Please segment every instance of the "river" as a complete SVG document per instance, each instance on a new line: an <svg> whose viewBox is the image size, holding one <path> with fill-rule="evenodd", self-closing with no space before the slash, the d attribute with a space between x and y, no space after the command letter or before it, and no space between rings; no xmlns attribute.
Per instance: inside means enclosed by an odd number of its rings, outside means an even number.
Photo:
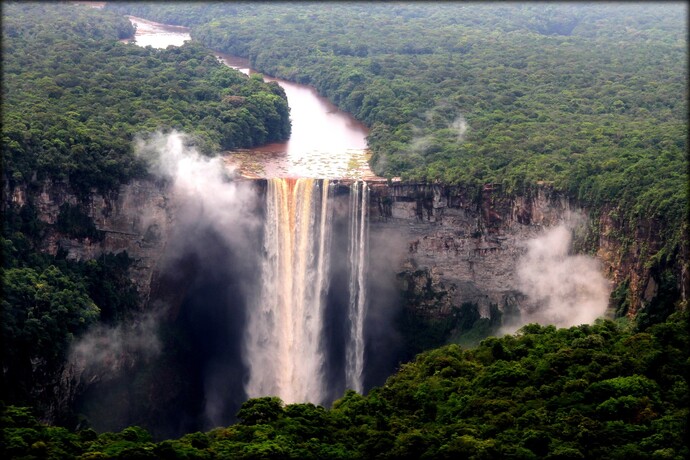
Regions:
<svg viewBox="0 0 690 460"><path fill-rule="evenodd" d="M264 145L256 148L224 152L229 167L238 168L242 176L255 178L292 177L377 180L368 165L369 152L366 139L368 131L365 126L321 96L311 87L264 75L264 81L276 81L284 90L288 100L292 130L289 141ZM165 48L169 46L179 46L191 39L188 28L162 24L130 16L130 20L138 28L133 41L140 46L150 46L154 48ZM249 67L249 60L213 51L221 62L248 75L256 72Z"/></svg>

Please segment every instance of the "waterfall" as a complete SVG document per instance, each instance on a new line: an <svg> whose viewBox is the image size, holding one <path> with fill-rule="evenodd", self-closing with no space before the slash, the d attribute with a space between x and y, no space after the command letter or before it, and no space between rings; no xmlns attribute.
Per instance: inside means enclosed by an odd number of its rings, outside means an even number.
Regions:
<svg viewBox="0 0 690 460"><path fill-rule="evenodd" d="M245 344L245 355L249 370L249 379L245 388L249 397L277 395L287 403L308 402L320 403L324 397L322 336L323 316L328 279L328 263L332 210L329 206L329 180L299 179L276 179L268 179L262 267L262 287L258 300L249 313Z"/></svg>
<svg viewBox="0 0 690 460"><path fill-rule="evenodd" d="M262 276L260 293L248 313L245 341L245 358L249 371L249 378L245 387L248 397L275 395L287 403L309 402L323 404L327 394L324 381L325 357L324 324L330 272L330 257L334 208L331 187L328 180L306 179L277 179L268 179L266 200L261 271ZM347 337L344 341L345 385L361 393L363 389L364 349L364 323L366 311L365 278L368 237L368 208L369 190L365 182L359 181L351 185L347 219L349 224L347 238L348 296L347 311L341 311L347 319Z"/></svg>
<svg viewBox="0 0 690 460"><path fill-rule="evenodd" d="M366 261L368 238L368 228L367 207L369 195L369 189L364 181L353 183L350 195L349 217L350 221L349 250L350 272L348 317L350 324L349 342L346 354L346 386L362 394L363 388L364 348L364 322L366 310L366 290L364 277L366 269Z"/></svg>

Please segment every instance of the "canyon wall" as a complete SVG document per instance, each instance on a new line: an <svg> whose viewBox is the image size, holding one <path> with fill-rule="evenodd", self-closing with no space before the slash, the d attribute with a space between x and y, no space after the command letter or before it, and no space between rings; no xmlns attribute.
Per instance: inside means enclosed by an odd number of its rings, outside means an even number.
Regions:
<svg viewBox="0 0 690 460"><path fill-rule="evenodd" d="M164 181L135 180L106 195L95 193L89 196L87 200L81 200L63 183L44 182L34 191L22 186L6 189L6 204L18 208L31 204L35 209L38 220L45 224L45 232L38 246L41 251L54 255L60 250L65 251L67 260L85 260L94 259L105 253L119 253L125 250L133 262L130 268L130 278L138 290L143 308L149 300L152 284L157 276L157 266L163 254L174 223L174 207L169 187ZM61 207L66 204L77 207L92 219L98 233L97 237L72 237L57 229Z"/></svg>
<svg viewBox="0 0 690 460"><path fill-rule="evenodd" d="M548 228L565 221L573 231L573 251L595 256L615 295L611 299L609 312L632 317L654 303L660 291L664 271L675 273L674 285L664 287L685 299L688 278L683 247L677 261L673 267L652 266L645 258L661 248L659 225L655 219L641 219L633 235L626 235L621 222L616 219L616 207L607 207L594 214L545 184L519 196L504 193L498 185L489 184L474 192L455 186L392 183L388 184L372 184L370 215L372 234L400 234L406 243L400 254L398 275L409 306L422 315L444 317L464 303L478 304L481 315L488 317L492 304L504 313L512 314L523 308L530 308L516 278L517 262L526 250L525 244Z"/></svg>
<svg viewBox="0 0 690 460"><path fill-rule="evenodd" d="M600 212L598 218L590 228L590 238L595 241L596 256L602 263L605 275L610 279L615 289L619 290L621 294L613 293L612 302L625 304L617 310L617 314L634 317L643 312L649 315L655 315L653 310L661 308L669 312L676 307L672 302L680 301L681 308L687 304L687 295L690 284L690 274L688 268L690 257L690 250L687 239L681 242L678 252L670 257L671 262L667 264L656 262L654 256L662 253L666 250L661 236L664 232L663 224L655 217L646 217L639 219L633 229L626 228L619 217L620 210L613 206L605 206ZM625 294L625 298L620 297Z"/></svg>
<svg viewBox="0 0 690 460"><path fill-rule="evenodd" d="M367 387L380 384L392 372L391 363L410 359L418 352L451 340L480 339L479 332L490 333L533 308L517 274L520 260L528 251L527 243L567 220L574 233L573 250L595 256L613 292L608 313L631 316L661 308L662 317L686 291L669 289L668 271L673 273L671 284L688 278L682 258L672 267L648 266L643 256L660 248L658 224L651 218L640 222L634 235L625 234L614 209L602 209L594 218L562 194L544 185L520 196L509 195L493 184L478 190L439 185L373 182L369 182L369 258L365 276L370 290ZM114 362L127 373L96 370L83 379L81 367L69 366L62 373L60 398L51 412L67 414L77 400L112 402L103 396L118 398L112 388L129 388L132 374L147 384L141 400L135 400L112 418L117 426L131 424L125 413L129 410L146 417L175 420L177 415L160 409L180 405L190 412L207 394L196 387L205 365L226 364L227 375L242 375L243 367L239 344L244 324L243 289L261 274L254 273L210 232L201 231L188 236L207 250L195 258L182 255L170 264L180 250L179 233L185 231L183 211L171 185L165 181L137 180L106 196L96 193L81 201L65 185L48 182L29 190L24 187L4 188L3 210L32 206L37 219L45 225L39 249L54 255L60 251L70 260L90 260L105 254L126 251L132 262L129 274L140 295L142 310L167 312L167 329L176 331L171 343L150 363L127 351ZM96 237L73 237L58 229L65 203L80 209L95 224ZM352 181L333 181L334 233L347 234L346 219L336 217L348 215ZM342 270L331 272L329 300L335 305L347 298L347 280ZM242 381L223 378L218 392L243 398ZM254 180L250 185L259 196L259 208L266 190L266 180ZM334 266L343 265L347 250L332 246ZM160 382L150 380L149 365L172 376ZM247 252L252 258L258 257L261 235L256 234ZM179 356L180 342L193 337L197 342L186 351ZM197 349L210 356L200 366ZM171 378L182 373L196 376L194 380ZM220 302L238 304L224 309L214 308ZM381 358L387 349L400 347L388 357ZM329 338L338 325L329 325ZM234 225L236 219L223 224L223 228ZM209 333L210 324L218 326L214 333ZM261 219L262 209L257 209L255 218ZM480 317L489 319L477 326ZM230 409L239 401L227 402ZM333 386L338 395L344 389Z"/></svg>
<svg viewBox="0 0 690 460"><path fill-rule="evenodd" d="M492 303L505 313L517 312L527 299L520 291L516 277L517 262L526 249L524 243L540 234L544 228L552 227L562 221L572 209L567 198L542 187L529 196L513 197L502 194L498 186L487 185L475 194L464 189L439 185L405 184L373 186L370 218L372 233L398 233L406 240L406 246L400 256L398 277L410 307L415 308L419 314L431 316L446 316L452 313L452 309L466 303L477 304L482 315L488 317Z"/></svg>
<svg viewBox="0 0 690 460"><path fill-rule="evenodd" d="M385 242L398 252L395 270L410 307L421 315L444 317L465 302L477 304L482 315L488 315L492 304L507 313L524 306L525 298L516 282L516 263L525 250L525 242L573 215L584 217L575 226L574 249L597 256L613 291L624 283L628 288L625 314L632 316L652 302L659 292L660 270L644 263L643 255L653 253L661 246L654 219L641 220L634 236L625 237L612 209L603 209L594 220L574 202L544 184L521 197L504 193L498 185L489 184L474 192L459 187L439 185L371 182L369 215L373 245ZM40 249L55 255L59 249L66 251L68 259L85 260L95 258L104 253L125 251L134 261L129 273L142 299L142 306L147 304L158 280L158 269L175 221L175 208L171 189L164 181L136 180L107 195L94 194L80 207L94 222L102 238L72 238L58 231L55 225L63 203L77 205L79 201L66 185L46 182L37 190L29 191L24 187L5 188L5 205L22 206L31 201L40 220L48 225ZM686 283L688 275L681 262L671 269ZM349 194L349 181L340 181L337 186L341 195ZM681 282L677 287L681 296L686 295ZM263 181L257 181L258 189L264 187Z"/></svg>

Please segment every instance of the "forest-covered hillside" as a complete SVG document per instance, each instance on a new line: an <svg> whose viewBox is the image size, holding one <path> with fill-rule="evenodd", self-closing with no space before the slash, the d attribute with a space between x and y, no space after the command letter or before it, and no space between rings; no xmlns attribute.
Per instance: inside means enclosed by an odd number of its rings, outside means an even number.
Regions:
<svg viewBox="0 0 690 460"><path fill-rule="evenodd" d="M33 3L21 4L8 2L3 4L3 143L4 177L14 184L29 183L46 179L69 182L78 193L87 194L92 190L107 191L146 171L140 161L133 156L133 137L161 130L179 129L191 135L200 149L207 154L238 147L249 147L287 138L290 132L289 111L284 92L277 84L264 83L261 78L248 78L222 64L202 45L193 43L177 48L158 50L119 43L118 39L133 35L134 30L129 20L118 14L67 4Z"/></svg>
<svg viewBox="0 0 690 460"><path fill-rule="evenodd" d="M264 73L311 85L371 128L369 143L373 153L372 167L381 175L478 187L487 183L502 184L508 192L522 193L538 183L549 183L592 208L611 207L631 235L640 218L659 219L665 244L657 253L648 255L651 262L667 262L678 256L678 246L683 238L688 199L687 150L687 5L680 3L562 4L429 2L393 3L386 2L346 3L201 3L169 5L116 2L107 8L164 22L192 26L191 36L214 49L249 58L253 66Z"/></svg>
<svg viewBox="0 0 690 460"><path fill-rule="evenodd" d="M309 404L284 404L275 396L248 400L238 412L239 424L189 434L177 439L154 442L148 432L140 427L129 427L118 433L97 433L89 428L75 432L38 423L27 408L5 407L0 415L2 458L223 459L498 459L686 459L690 454L686 440L690 401L687 381L690 343L687 313L676 313L663 322L641 332L630 324L607 321L565 329L533 324L523 327L516 335L486 339L474 350L452 345L420 354L414 362L406 364L381 387L372 389L365 397L350 390L329 409Z"/></svg>

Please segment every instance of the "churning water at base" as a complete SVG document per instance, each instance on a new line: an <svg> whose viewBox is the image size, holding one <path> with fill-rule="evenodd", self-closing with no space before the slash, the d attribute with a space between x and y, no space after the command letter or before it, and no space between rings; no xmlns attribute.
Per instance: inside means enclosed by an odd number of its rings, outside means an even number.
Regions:
<svg viewBox="0 0 690 460"><path fill-rule="evenodd" d="M322 403L326 397L324 385L325 347L324 330L326 303L329 282L330 260L333 220L333 190L328 180L308 179L275 179L268 179L265 209L263 256L261 264L262 282L261 292L248 314L248 325L245 337L245 357L250 372L246 390L249 397L276 395L287 403L305 402ZM348 316L350 324L346 355L345 384L361 393L364 361L364 320L366 299L364 281L366 249L368 236L367 215L367 188L365 182L357 182L351 187L349 214L349 307Z"/></svg>

